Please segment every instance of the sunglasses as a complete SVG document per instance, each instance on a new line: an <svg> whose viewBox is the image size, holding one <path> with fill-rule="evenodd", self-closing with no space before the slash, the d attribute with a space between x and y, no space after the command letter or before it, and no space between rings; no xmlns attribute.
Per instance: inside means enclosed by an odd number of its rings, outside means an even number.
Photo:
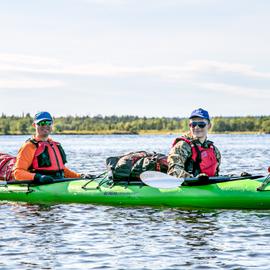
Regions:
<svg viewBox="0 0 270 270"><path fill-rule="evenodd" d="M48 126L52 125L52 121L44 120L45 121L41 121L36 124L39 126Z"/></svg>
<svg viewBox="0 0 270 270"><path fill-rule="evenodd" d="M200 128L205 128L207 124L208 123L202 122L204 121L198 122L194 122L196 121L189 123L189 126L193 128L195 128L197 126Z"/></svg>

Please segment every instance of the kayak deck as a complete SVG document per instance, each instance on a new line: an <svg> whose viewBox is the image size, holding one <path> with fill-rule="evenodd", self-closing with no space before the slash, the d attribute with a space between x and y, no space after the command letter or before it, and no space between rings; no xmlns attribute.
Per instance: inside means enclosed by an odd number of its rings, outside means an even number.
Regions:
<svg viewBox="0 0 270 270"><path fill-rule="evenodd" d="M267 186L264 191L257 191L257 189L266 178L261 178L254 180L247 179L199 186L181 186L177 188L169 189L158 189L143 185L128 184L116 184L112 186L108 183L100 183L105 179L98 179L94 181L78 180L35 186L30 186L23 184L19 185L0 185L0 200L5 201L10 201L27 202L33 204L48 204L71 203L99 204L108 205L159 206L190 208L198 208L251 209L270 209L270 186Z"/></svg>

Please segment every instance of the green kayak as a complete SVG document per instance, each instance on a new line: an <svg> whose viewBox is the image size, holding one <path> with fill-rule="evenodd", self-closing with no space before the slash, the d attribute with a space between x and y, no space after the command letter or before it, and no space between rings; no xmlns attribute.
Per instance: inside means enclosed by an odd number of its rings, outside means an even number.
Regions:
<svg viewBox="0 0 270 270"><path fill-rule="evenodd" d="M203 185L189 186L182 186L170 189L159 189L140 184L134 184L120 183L112 185L106 179L98 179L90 181L84 179L54 183L45 185L9 184L0 184L0 200L5 201L27 202L33 204L48 204L71 203L97 204L110 205L145 206L153 206L157 207L161 206L187 208L203 208L246 209L270 209L270 186L267 185L263 191L257 191L257 189L263 182L266 178L252 179L248 179Z"/></svg>

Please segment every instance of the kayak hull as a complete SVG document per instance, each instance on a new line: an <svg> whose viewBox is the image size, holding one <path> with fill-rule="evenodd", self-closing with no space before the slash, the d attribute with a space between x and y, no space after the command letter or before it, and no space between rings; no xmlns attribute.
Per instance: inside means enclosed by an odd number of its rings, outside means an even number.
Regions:
<svg viewBox="0 0 270 270"><path fill-rule="evenodd" d="M254 180L248 179L198 186L183 186L171 189L159 189L139 184L137 185L117 184L112 186L108 184L100 184L98 180L89 183L85 180L80 180L36 186L20 185L0 185L0 201L12 201L25 202L33 204L48 204L71 203L97 204L110 205L149 206L159 207L162 206L170 207L191 208L233 209L270 209L270 187L267 186L264 191L257 191L257 188L261 185L265 178L262 178Z"/></svg>

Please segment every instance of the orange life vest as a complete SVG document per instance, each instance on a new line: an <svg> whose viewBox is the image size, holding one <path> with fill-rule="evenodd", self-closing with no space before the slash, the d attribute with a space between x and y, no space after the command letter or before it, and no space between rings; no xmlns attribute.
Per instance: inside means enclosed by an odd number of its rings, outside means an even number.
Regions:
<svg viewBox="0 0 270 270"><path fill-rule="evenodd" d="M59 176L63 176L64 167L65 162L66 164L66 157L63 149L60 144L60 143L52 141L53 140L45 141L37 141L34 139L30 139L30 143L31 142L36 145L37 149L36 149L31 169L32 172L38 172L44 174Z"/></svg>
<svg viewBox="0 0 270 270"><path fill-rule="evenodd" d="M196 175L200 173L204 173L211 177L216 175L218 164L216 156L214 149L213 143L210 143L209 148L205 148L199 145L197 145L190 140L184 137L180 137L175 139L172 146L174 146L177 142L182 140L186 142L191 146L192 154L191 158L194 164L192 174L196 176Z"/></svg>

